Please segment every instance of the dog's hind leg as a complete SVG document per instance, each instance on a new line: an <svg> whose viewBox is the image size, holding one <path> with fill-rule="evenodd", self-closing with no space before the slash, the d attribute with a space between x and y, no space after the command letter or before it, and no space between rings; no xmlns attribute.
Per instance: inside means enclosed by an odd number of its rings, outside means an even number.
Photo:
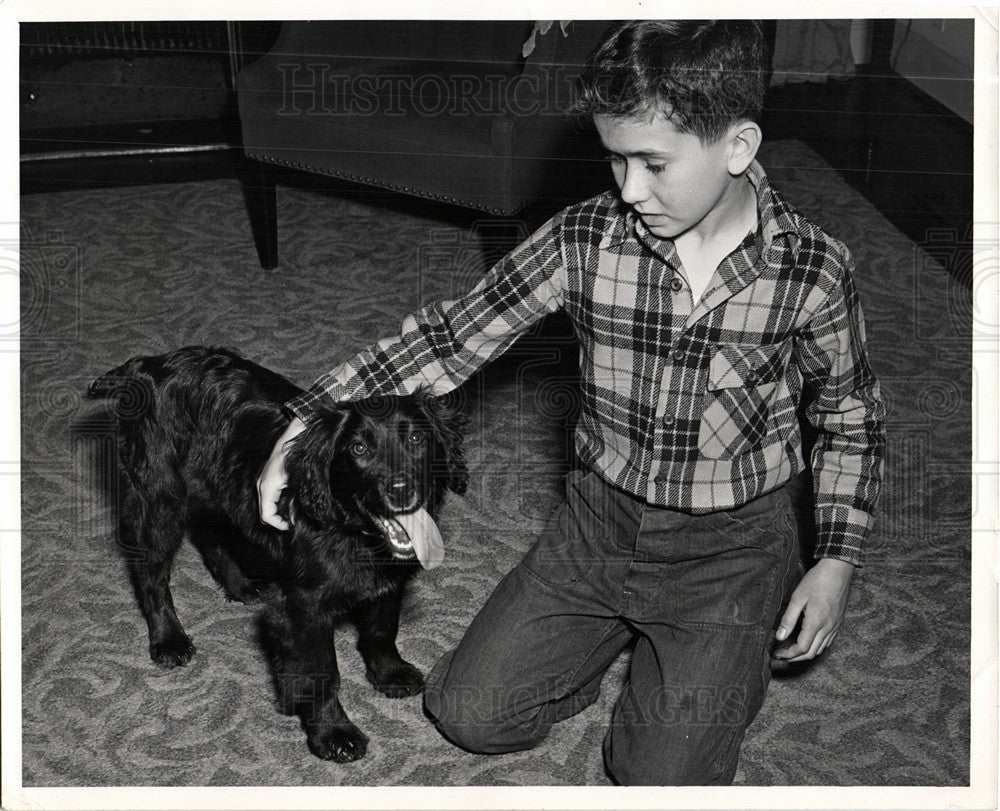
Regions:
<svg viewBox="0 0 1000 811"><path fill-rule="evenodd" d="M196 649L184 631L175 611L169 585L171 567L174 555L184 539L185 528L180 510L171 506L169 501L157 501L151 498L141 499L132 488L126 488L124 495L119 544L125 557L139 606L148 626L150 657L159 665L170 667L188 664Z"/></svg>
<svg viewBox="0 0 1000 811"><path fill-rule="evenodd" d="M375 688L390 698L400 698L416 695L423 690L424 680L420 671L401 657L396 645L402 592L399 588L377 599L364 604L356 611L355 620L359 631L358 648L366 666L366 677Z"/></svg>
<svg viewBox="0 0 1000 811"><path fill-rule="evenodd" d="M334 644L334 618L310 603L288 599L281 608L272 608L266 622L281 707L284 713L300 715L310 751L319 758L339 762L349 762L363 758L367 748L367 737L350 721L339 700L340 679Z"/></svg>

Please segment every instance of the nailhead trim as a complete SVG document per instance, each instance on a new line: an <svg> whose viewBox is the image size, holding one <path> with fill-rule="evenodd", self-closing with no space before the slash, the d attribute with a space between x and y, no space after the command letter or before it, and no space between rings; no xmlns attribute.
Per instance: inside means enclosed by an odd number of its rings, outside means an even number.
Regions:
<svg viewBox="0 0 1000 811"><path fill-rule="evenodd" d="M436 193L420 191L411 187L401 187L397 184L382 181L348 172L321 167L306 163L279 158L247 151L246 154L249 158L272 164L348 180L394 191L400 191L417 197L450 203L487 212L496 215L511 216L528 204L528 200L516 200L514 206L510 208L487 205L456 197Z"/></svg>

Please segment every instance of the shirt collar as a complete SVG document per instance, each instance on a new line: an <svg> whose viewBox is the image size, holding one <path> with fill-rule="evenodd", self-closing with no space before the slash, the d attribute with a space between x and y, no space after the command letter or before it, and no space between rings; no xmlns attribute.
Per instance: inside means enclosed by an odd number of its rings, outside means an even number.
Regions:
<svg viewBox="0 0 1000 811"><path fill-rule="evenodd" d="M746 171L746 177L756 191L758 207L758 234L761 238L763 251L769 251L777 236L786 236L789 248L796 259L800 240L799 216L771 185L762 166L755 159ZM645 241L659 239L648 232L635 212L615 195L616 216L612 220L612 227L606 233L602 241L602 247L612 248L621 246L632 237Z"/></svg>
<svg viewBox="0 0 1000 811"><path fill-rule="evenodd" d="M622 246L635 232L635 212L621 200L617 193L609 191L607 195L613 198L611 203L612 215L609 221L611 228L607 229L601 241L601 248L614 248Z"/></svg>
<svg viewBox="0 0 1000 811"><path fill-rule="evenodd" d="M754 160L748 168L746 174L749 181L754 187L757 195L759 232L763 239L763 250L768 252L777 236L785 236L793 257L797 258L800 239L800 218L769 182L765 172L758 161Z"/></svg>

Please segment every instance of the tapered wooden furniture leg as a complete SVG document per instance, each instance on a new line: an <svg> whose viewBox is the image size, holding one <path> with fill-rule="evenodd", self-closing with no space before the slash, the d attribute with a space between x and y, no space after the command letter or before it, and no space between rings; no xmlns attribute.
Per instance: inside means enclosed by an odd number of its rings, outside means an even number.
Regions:
<svg viewBox="0 0 1000 811"><path fill-rule="evenodd" d="M246 160L243 176L244 188L251 227L261 267L266 270L274 269L278 265L276 216L277 212L275 176L272 168L266 164L253 160Z"/></svg>

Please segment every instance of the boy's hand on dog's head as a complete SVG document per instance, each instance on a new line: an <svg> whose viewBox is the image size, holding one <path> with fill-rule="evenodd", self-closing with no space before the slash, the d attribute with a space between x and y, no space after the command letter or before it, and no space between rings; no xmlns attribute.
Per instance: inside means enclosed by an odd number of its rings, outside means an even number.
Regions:
<svg viewBox="0 0 1000 811"><path fill-rule="evenodd" d="M813 659L823 653L836 636L846 611L848 595L855 566L848 562L831 558L825 558L820 560L807 572L793 592L775 635L779 645L773 654L776 659L797 662ZM798 634L792 637L795 626L799 626Z"/></svg>
<svg viewBox="0 0 1000 811"><path fill-rule="evenodd" d="M287 442L305 430L306 424L296 416L276 442L268 459L257 480L257 487L260 517L262 522L280 530L288 530L292 526L278 513L279 499L287 484L287 474L285 470L285 460L288 450Z"/></svg>

